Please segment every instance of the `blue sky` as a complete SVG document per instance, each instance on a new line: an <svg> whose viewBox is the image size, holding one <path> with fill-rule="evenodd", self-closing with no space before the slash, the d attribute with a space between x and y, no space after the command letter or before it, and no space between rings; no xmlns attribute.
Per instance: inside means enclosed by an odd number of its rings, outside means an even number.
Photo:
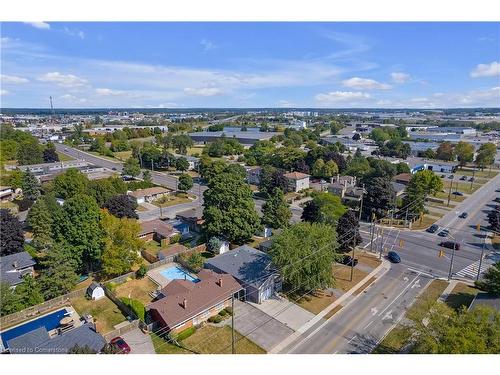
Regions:
<svg viewBox="0 0 500 375"><path fill-rule="evenodd" d="M48 107L48 96L53 96L55 105L60 108L93 107L156 107L171 108L194 107L321 107L332 108L379 107L390 108L475 107L500 106L500 24L488 23L118 23L1 23L1 107Z"/></svg>

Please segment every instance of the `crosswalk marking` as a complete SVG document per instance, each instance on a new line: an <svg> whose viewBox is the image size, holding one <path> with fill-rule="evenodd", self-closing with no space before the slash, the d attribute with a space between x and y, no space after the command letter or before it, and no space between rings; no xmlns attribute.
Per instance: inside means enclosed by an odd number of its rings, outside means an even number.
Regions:
<svg viewBox="0 0 500 375"><path fill-rule="evenodd" d="M457 276L464 277L472 279L476 279L480 261L476 261L459 271L455 273ZM483 264L481 266L481 274L482 274L493 264L485 260L483 260Z"/></svg>

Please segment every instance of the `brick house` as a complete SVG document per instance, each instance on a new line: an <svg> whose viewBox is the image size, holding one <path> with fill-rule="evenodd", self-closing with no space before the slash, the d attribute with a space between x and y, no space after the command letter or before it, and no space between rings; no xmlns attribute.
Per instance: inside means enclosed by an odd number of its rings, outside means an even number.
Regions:
<svg viewBox="0 0 500 375"><path fill-rule="evenodd" d="M160 198L166 196L170 194L170 190L162 187L150 187L152 188L140 189L134 191L128 192L128 196L129 195L135 198L138 204L147 202L151 202Z"/></svg>
<svg viewBox="0 0 500 375"><path fill-rule="evenodd" d="M232 297L239 298L242 287L231 275L223 274L218 274L212 271L204 269L198 273L199 282L193 282L186 280L177 279L172 281L160 291L163 297L147 306L147 310L151 318L163 329L167 331L177 333L193 326L197 326L203 323L211 317L216 315L225 308L231 306L231 301Z"/></svg>

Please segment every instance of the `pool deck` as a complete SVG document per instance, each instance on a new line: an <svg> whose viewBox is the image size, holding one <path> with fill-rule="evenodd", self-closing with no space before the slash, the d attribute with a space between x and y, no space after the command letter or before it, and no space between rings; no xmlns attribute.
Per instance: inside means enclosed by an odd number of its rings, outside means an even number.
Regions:
<svg viewBox="0 0 500 375"><path fill-rule="evenodd" d="M156 284L159 286L159 289L162 289L172 281L172 280L168 279L161 274L160 272L167 268L176 267L182 268L182 267L179 263L171 262L173 263L168 263L160 267L154 269L147 272L147 276ZM194 277L190 272L189 274Z"/></svg>

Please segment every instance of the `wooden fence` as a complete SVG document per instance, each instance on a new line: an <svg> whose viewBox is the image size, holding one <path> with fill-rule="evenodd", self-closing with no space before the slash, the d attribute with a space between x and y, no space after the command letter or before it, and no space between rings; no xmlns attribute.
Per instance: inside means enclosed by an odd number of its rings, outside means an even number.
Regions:
<svg viewBox="0 0 500 375"><path fill-rule="evenodd" d="M103 335L103 336L107 342L109 342L114 338L120 336L133 330L137 328L139 328L141 323L139 319L137 319L132 321L128 324L124 326L109 332Z"/></svg>

